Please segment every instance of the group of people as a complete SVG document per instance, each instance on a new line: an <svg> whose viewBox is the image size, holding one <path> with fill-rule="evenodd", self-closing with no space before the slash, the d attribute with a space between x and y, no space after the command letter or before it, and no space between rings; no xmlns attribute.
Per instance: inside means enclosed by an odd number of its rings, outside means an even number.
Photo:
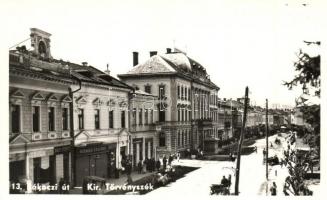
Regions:
<svg viewBox="0 0 327 200"><path fill-rule="evenodd" d="M137 166L138 170L138 172L139 174L144 173L148 172L146 171L153 172L156 170L159 171L161 166L161 163L159 159L156 162L154 158L149 159L147 158L142 162L141 160L139 161Z"/></svg>
<svg viewBox="0 0 327 200"><path fill-rule="evenodd" d="M231 174L230 176L229 174L228 179L224 176L223 177L221 180L221 185L225 186L223 187L229 188L231 185L232 184L231 179Z"/></svg>

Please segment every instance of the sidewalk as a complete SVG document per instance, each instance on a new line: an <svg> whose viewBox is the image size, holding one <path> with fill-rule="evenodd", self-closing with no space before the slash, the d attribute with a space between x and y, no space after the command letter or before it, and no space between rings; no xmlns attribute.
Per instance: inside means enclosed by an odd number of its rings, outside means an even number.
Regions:
<svg viewBox="0 0 327 200"><path fill-rule="evenodd" d="M107 183L117 185L122 185L126 183L127 181L127 175L122 173L118 179L114 178L107 179L106 182ZM138 174L138 172L137 171L133 171L131 174L132 180L135 181L147 176L154 174L156 172L148 172L144 174ZM82 187L75 187L69 191L69 194L82 194Z"/></svg>

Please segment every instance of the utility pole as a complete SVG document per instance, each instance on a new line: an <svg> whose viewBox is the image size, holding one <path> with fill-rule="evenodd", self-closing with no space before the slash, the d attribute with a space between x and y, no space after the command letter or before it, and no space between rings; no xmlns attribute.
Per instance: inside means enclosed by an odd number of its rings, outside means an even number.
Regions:
<svg viewBox="0 0 327 200"><path fill-rule="evenodd" d="M237 158L236 169L236 173L235 190L235 195L238 195L239 193L239 184L240 168L241 156L241 152L243 140L244 134L244 130L246 122L247 113L248 103L248 87L246 87L245 93L244 110L242 125L240 139L239 138L238 151Z"/></svg>
<svg viewBox="0 0 327 200"><path fill-rule="evenodd" d="M266 162L266 179L268 182L268 154L269 150L268 141L269 132L268 117L268 99L266 99L266 156L265 154Z"/></svg>

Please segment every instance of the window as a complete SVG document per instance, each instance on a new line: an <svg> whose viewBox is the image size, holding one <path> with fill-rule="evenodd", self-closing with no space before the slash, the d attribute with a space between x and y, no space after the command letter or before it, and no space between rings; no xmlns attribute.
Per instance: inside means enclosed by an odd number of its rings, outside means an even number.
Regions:
<svg viewBox="0 0 327 200"><path fill-rule="evenodd" d="M184 121L184 109L181 109L181 121Z"/></svg>
<svg viewBox="0 0 327 200"><path fill-rule="evenodd" d="M188 99L190 102L191 98L191 91L192 90L188 89Z"/></svg>
<svg viewBox="0 0 327 200"><path fill-rule="evenodd" d="M153 124L153 120L154 122L153 117L153 110L151 108L150 115L150 124Z"/></svg>
<svg viewBox="0 0 327 200"><path fill-rule="evenodd" d="M165 109L159 109L159 122L164 122L165 120Z"/></svg>
<svg viewBox="0 0 327 200"><path fill-rule="evenodd" d="M177 134L177 145L179 148L180 144L180 131L178 131Z"/></svg>
<svg viewBox="0 0 327 200"><path fill-rule="evenodd" d="M33 109L32 113L33 113L32 119L33 117L32 121L33 119L33 132L39 132L40 130L40 107L38 106L33 106L32 110Z"/></svg>
<svg viewBox="0 0 327 200"><path fill-rule="evenodd" d="M183 130L182 133L182 144L180 145L184 146L185 144L185 134Z"/></svg>
<svg viewBox="0 0 327 200"><path fill-rule="evenodd" d="M181 100L184 100L184 88L185 87L181 86Z"/></svg>
<svg viewBox="0 0 327 200"><path fill-rule="evenodd" d="M148 109L145 109L145 125L149 124L148 123Z"/></svg>
<svg viewBox="0 0 327 200"><path fill-rule="evenodd" d="M162 131L159 135L159 146L162 147L166 146L166 145L165 142L166 144L166 139L164 131L163 133Z"/></svg>
<svg viewBox="0 0 327 200"><path fill-rule="evenodd" d="M132 112L132 125L136 125L136 109L134 108Z"/></svg>
<svg viewBox="0 0 327 200"><path fill-rule="evenodd" d="M68 130L68 108L62 108L62 124L63 130Z"/></svg>
<svg viewBox="0 0 327 200"><path fill-rule="evenodd" d="M113 123L114 122L113 117L113 113L114 115L113 110L110 110L109 113L109 128L114 128Z"/></svg>
<svg viewBox="0 0 327 200"><path fill-rule="evenodd" d="M180 86L178 84L177 91L178 99L180 99Z"/></svg>
<svg viewBox="0 0 327 200"><path fill-rule="evenodd" d="M99 109L95 109L94 111L95 129L100 129L100 110Z"/></svg>
<svg viewBox="0 0 327 200"><path fill-rule="evenodd" d="M49 107L48 110L48 127L49 131L55 131L55 111L54 107Z"/></svg>
<svg viewBox="0 0 327 200"><path fill-rule="evenodd" d="M192 116L191 110L187 111L189 112L189 121L191 121L191 114Z"/></svg>
<svg viewBox="0 0 327 200"><path fill-rule="evenodd" d="M78 120L79 128L80 130L84 129L84 109L78 109Z"/></svg>
<svg viewBox="0 0 327 200"><path fill-rule="evenodd" d="M121 128L126 128L125 125L125 111L121 111Z"/></svg>
<svg viewBox="0 0 327 200"><path fill-rule="evenodd" d="M180 110L179 108L177 112L178 114L178 121L180 121Z"/></svg>
<svg viewBox="0 0 327 200"><path fill-rule="evenodd" d="M151 85L145 85L144 88L145 92L152 94L151 93Z"/></svg>
<svg viewBox="0 0 327 200"><path fill-rule="evenodd" d="M141 109L139 109L139 125L142 125L143 123L143 110Z"/></svg>
<svg viewBox="0 0 327 200"><path fill-rule="evenodd" d="M165 97L165 86L163 85L159 85L159 98L162 99Z"/></svg>
<svg viewBox="0 0 327 200"><path fill-rule="evenodd" d="M11 105L11 121L12 133L19 133L20 131L20 106L18 105Z"/></svg>

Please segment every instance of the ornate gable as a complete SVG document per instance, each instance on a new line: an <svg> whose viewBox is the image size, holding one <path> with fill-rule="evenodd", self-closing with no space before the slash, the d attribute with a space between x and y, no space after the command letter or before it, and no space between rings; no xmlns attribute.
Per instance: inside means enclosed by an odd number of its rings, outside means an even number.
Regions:
<svg viewBox="0 0 327 200"><path fill-rule="evenodd" d="M76 100L77 105L78 104L86 104L87 102L86 98L84 96L82 96L80 97Z"/></svg>
<svg viewBox="0 0 327 200"><path fill-rule="evenodd" d="M18 89L19 90L17 90L10 95L10 97L17 98L24 98L25 96L23 92Z"/></svg>
<svg viewBox="0 0 327 200"><path fill-rule="evenodd" d="M59 101L59 99L56 95L52 94L48 97L48 101Z"/></svg>
<svg viewBox="0 0 327 200"><path fill-rule="evenodd" d="M40 92L36 92L32 97L31 99L33 100L37 100L41 101L45 100L45 98Z"/></svg>
<svg viewBox="0 0 327 200"><path fill-rule="evenodd" d="M93 105L98 106L100 106L104 103L99 99L101 98L96 98L93 102L92 101Z"/></svg>
<svg viewBox="0 0 327 200"><path fill-rule="evenodd" d="M68 103L72 102L72 99L68 96L70 95L65 95L62 99L61 101L64 102Z"/></svg>
<svg viewBox="0 0 327 200"><path fill-rule="evenodd" d="M30 141L29 139L24 136L22 135L24 134L21 134L17 135L14 137L10 139L10 144L22 144L29 143Z"/></svg>

